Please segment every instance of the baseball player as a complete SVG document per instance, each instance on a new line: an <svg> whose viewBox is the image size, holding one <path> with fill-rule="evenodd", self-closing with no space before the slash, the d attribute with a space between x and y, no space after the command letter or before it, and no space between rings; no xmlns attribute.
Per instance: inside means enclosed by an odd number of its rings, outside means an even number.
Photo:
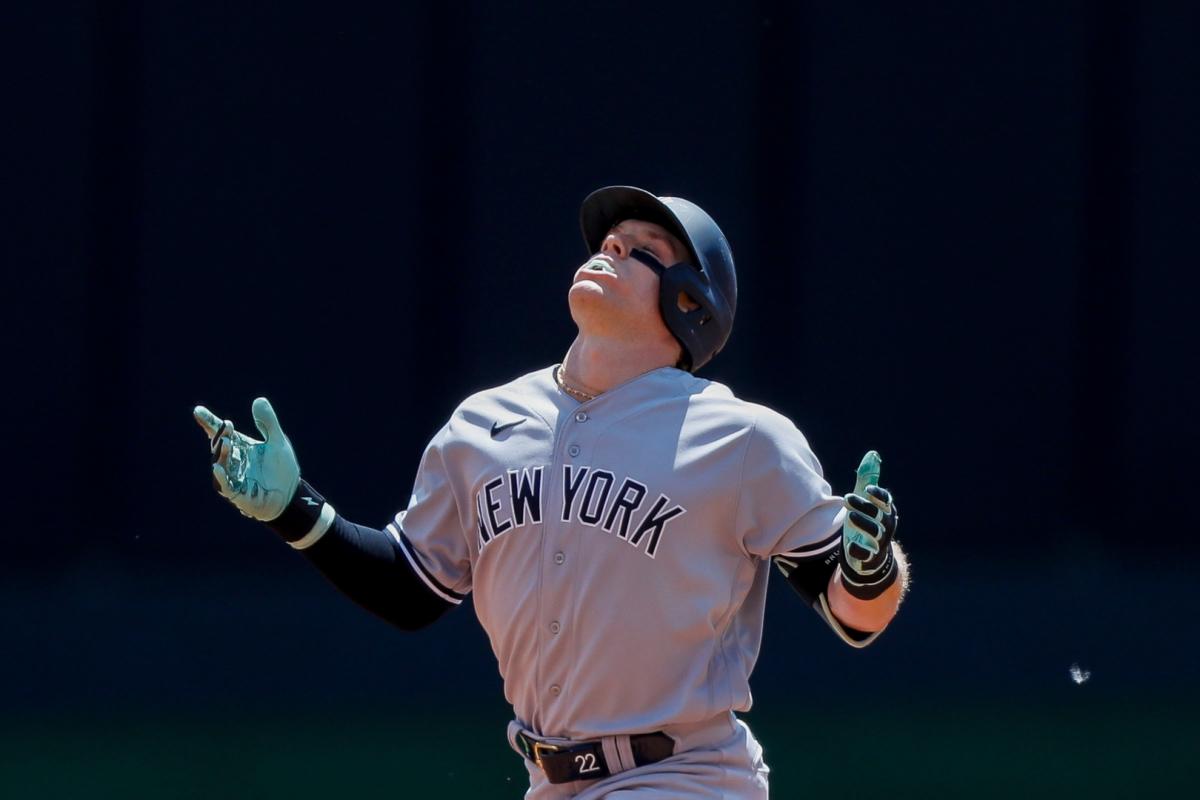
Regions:
<svg viewBox="0 0 1200 800"><path fill-rule="evenodd" d="M895 540L896 505L879 483L879 456L867 453L852 494L835 496L804 436L788 419L769 408L739 400L727 387L694 375L725 345L734 319L737 289L731 249L713 218L689 201L618 185L593 192L583 203L580 221L590 257L576 271L567 298L579 332L561 362L466 398L427 445L408 505L379 530L348 521L301 476L296 454L265 397L252 404L260 442L198 406L194 416L209 436L216 487L243 514L266 523L354 600L404 630L426 627L469 595L490 640L514 714L507 737L530 773L529 798L766 798L768 782L761 748L736 713L750 709L749 677L759 653L769 566L773 562L838 637L855 648L871 643L894 616L907 582L907 563Z"/></svg>

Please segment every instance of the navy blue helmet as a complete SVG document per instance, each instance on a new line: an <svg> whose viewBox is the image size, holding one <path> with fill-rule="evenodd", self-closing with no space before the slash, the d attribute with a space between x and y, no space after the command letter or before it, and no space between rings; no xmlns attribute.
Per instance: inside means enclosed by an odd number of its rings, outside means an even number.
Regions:
<svg viewBox="0 0 1200 800"><path fill-rule="evenodd" d="M582 232L590 253L598 252L604 239L613 226L624 220L635 219L660 225L679 239L688 249L689 261L666 268L649 254L634 249L632 256L657 272L660 278L660 311L667 327L683 348L683 368L695 372L721 350L730 335L736 307L737 287L733 257L729 244L714 220L702 209L689 201L674 197L658 197L643 189L627 186L609 186L593 192L583 201L580 214ZM685 293L699 306L690 310L681 309L677 300L680 292Z"/></svg>

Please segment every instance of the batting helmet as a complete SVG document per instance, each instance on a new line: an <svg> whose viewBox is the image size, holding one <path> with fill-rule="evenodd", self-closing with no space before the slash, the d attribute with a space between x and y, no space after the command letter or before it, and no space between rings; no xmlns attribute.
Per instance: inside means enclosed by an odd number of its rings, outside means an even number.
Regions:
<svg viewBox="0 0 1200 800"><path fill-rule="evenodd" d="M688 249L689 261L666 269L649 254L636 249L631 255L658 273L660 280L659 308L666 325L683 349L683 367L692 372L700 368L722 349L730 334L735 313L737 296L736 274L730 246L717 224L704 210L689 201L674 197L658 197L642 189L628 186L609 186L593 192L583 201L580 214L583 237L591 253L598 252L611 227L624 220L635 219L660 225L679 239ZM679 292L685 292L699 307L689 310L681 309L678 302Z"/></svg>

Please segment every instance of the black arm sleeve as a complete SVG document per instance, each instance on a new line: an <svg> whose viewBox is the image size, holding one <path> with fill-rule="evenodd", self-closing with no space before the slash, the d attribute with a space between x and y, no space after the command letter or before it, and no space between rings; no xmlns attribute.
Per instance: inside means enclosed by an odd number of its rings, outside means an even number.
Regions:
<svg viewBox="0 0 1200 800"><path fill-rule="evenodd" d="M775 556L774 562L789 584L819 616L824 617L819 602L819 597L827 592L828 584L838 566L840 554L840 547L823 556L804 559L785 556ZM870 637L871 633L861 632L838 622L841 627L852 640L862 641Z"/></svg>
<svg viewBox="0 0 1200 800"><path fill-rule="evenodd" d="M839 564L840 546L822 554L808 557L797 554L785 554L774 557L773 562L792 587L810 607L815 606L820 595L826 592L828 583ZM840 537L840 532L835 535Z"/></svg>
<svg viewBox="0 0 1200 800"><path fill-rule="evenodd" d="M415 572L393 538L384 532L356 524L338 515L328 531L313 546L301 551L320 572L353 601L397 627L406 630L416 630L430 625L454 605L434 594Z"/></svg>
<svg viewBox="0 0 1200 800"><path fill-rule="evenodd" d="M435 594L416 573L394 539L385 532L356 524L336 514L328 530L314 544L301 550L302 554L341 591L355 602L395 626L405 630L416 630L430 625L454 605ZM314 526L326 504L324 498L304 480L281 516L266 524L286 541L293 543L300 541Z"/></svg>

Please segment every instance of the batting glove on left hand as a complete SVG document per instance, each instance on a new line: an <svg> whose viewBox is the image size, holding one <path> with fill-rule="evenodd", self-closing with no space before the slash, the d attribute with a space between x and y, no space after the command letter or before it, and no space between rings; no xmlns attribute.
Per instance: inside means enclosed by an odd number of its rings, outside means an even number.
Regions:
<svg viewBox="0 0 1200 800"><path fill-rule="evenodd" d="M848 512L843 525L843 543L840 561L843 585L851 595L864 600L870 600L880 595L896 581L898 571L891 544L898 524L898 515L890 493L878 485L881 459L877 452L869 450L860 464L854 493L847 495L844 502Z"/></svg>
<svg viewBox="0 0 1200 800"><path fill-rule="evenodd" d="M292 445L282 430L272 406L266 398L260 396L252 404L252 415L263 440L259 441L236 431L231 421L219 419L203 406L194 408L194 418L209 436L213 463L212 472L217 490L245 516L265 522L277 519L288 506L300 482L300 470Z"/></svg>

